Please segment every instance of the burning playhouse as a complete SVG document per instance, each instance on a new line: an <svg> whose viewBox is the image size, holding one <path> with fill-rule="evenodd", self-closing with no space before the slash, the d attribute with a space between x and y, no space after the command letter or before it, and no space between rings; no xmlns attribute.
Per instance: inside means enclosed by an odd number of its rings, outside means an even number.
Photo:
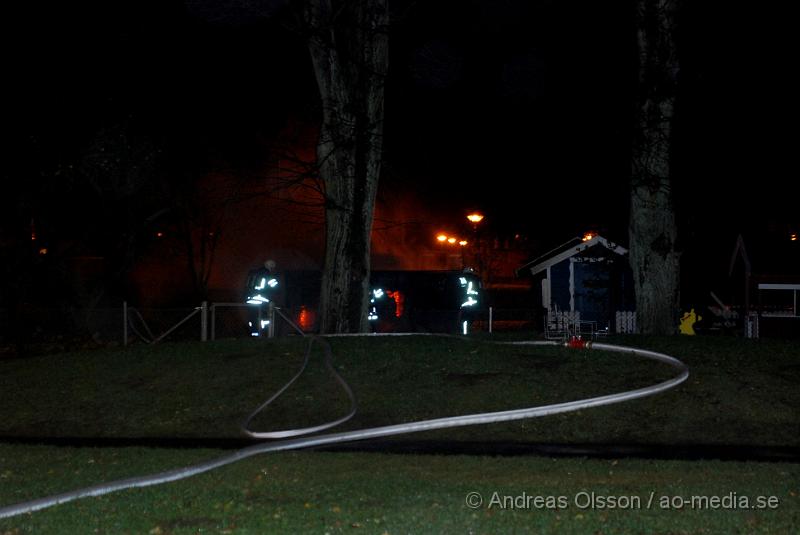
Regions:
<svg viewBox="0 0 800 535"><path fill-rule="evenodd" d="M577 237L540 256L517 269L517 273L532 276L534 294L540 294L546 334L555 332L559 336L570 329L593 335L611 332L635 332L635 303L632 273L628 262L626 249L598 235L588 234L582 238Z"/></svg>

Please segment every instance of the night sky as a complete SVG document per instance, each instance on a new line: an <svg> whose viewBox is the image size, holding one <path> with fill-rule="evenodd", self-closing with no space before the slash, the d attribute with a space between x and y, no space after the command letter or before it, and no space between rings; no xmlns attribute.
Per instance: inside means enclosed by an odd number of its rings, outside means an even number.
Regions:
<svg viewBox="0 0 800 535"><path fill-rule="evenodd" d="M525 232L543 243L558 243L590 227L627 242L627 189L633 85L635 81L634 31L630 2L477 1L394 2L390 74L387 87L382 197L423 190L426 203L454 219L472 207L485 211L499 232ZM225 168L235 172L263 169L271 144L293 129L312 132L319 119L319 104L308 54L281 2L195 0L188 2L83 2L79 4L17 5L6 17L6 134L10 141L5 183L36 210L52 204L59 191L36 189L40 176L69 172L99 130L123 123L173 157L177 168ZM719 251L729 251L738 230L785 229L798 224L792 125L796 124L787 18L777 12L753 11L716 0L683 9L679 42L683 71L676 129L674 179L679 224L690 260L724 233ZM80 213L80 196L73 198L68 209Z"/></svg>

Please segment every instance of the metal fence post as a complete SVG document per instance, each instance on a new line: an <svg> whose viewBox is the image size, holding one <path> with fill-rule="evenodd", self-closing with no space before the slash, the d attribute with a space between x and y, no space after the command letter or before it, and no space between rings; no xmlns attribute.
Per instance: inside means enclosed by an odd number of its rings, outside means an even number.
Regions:
<svg viewBox="0 0 800 535"><path fill-rule="evenodd" d="M212 303L210 307L211 320L210 323L210 337L212 341L215 341L215 334L216 330L215 325L216 321L216 317L215 313L216 309L216 303Z"/></svg>
<svg viewBox="0 0 800 535"><path fill-rule="evenodd" d="M489 309L488 331L491 335L493 326L492 327L493 321L493 307L490 306Z"/></svg>
<svg viewBox="0 0 800 535"><path fill-rule="evenodd" d="M750 312L745 316L745 338L759 338L759 320L758 313Z"/></svg>
<svg viewBox="0 0 800 535"><path fill-rule="evenodd" d="M207 341L208 337L208 301L202 301L200 313L201 317L201 341L203 342Z"/></svg>
<svg viewBox="0 0 800 535"><path fill-rule="evenodd" d="M268 306L268 318L269 322L268 327L268 337L273 338L275 334L275 316L274 307L271 301Z"/></svg>

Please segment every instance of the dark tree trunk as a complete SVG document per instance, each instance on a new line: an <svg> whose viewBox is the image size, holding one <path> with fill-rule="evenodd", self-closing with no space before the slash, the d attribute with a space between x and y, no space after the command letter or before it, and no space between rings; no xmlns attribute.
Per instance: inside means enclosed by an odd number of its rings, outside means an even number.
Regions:
<svg viewBox="0 0 800 535"><path fill-rule="evenodd" d="M384 90L384 82L388 61L388 0L308 0L305 12L306 23L311 32L309 46L323 107L323 123L317 150L318 167L325 186L326 218L326 248L320 304L320 331L326 333L366 331L370 267L370 238L381 160Z"/></svg>
<svg viewBox="0 0 800 535"><path fill-rule="evenodd" d="M672 334L676 332L679 315L679 253L676 248L677 233L671 186L670 161L672 127L675 104L678 68L674 38L675 2L670 0L639 0L637 4L637 31L639 70L635 132L632 162L631 207L629 232L630 242L630 261L633 272L637 306L637 326L639 331L646 334Z"/></svg>

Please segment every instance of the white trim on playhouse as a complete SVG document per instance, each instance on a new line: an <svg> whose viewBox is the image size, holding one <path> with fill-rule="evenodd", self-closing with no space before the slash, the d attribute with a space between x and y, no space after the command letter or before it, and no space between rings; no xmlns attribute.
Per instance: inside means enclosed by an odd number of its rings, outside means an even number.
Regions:
<svg viewBox="0 0 800 535"><path fill-rule="evenodd" d="M570 241L578 241L575 245L549 258L542 256L527 264L517 270L530 269L530 273L534 275L542 271L595 245L601 245L614 252L620 255L625 255L629 250L606 239L601 236L597 235L586 241L582 241L580 237Z"/></svg>

